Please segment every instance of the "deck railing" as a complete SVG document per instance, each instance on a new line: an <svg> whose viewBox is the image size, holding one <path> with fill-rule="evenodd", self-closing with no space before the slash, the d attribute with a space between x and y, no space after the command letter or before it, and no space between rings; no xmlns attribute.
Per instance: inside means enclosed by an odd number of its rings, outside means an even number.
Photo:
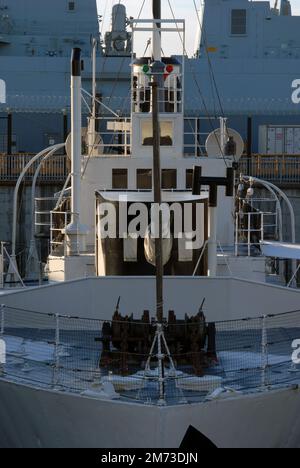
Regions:
<svg viewBox="0 0 300 468"><path fill-rule="evenodd" d="M14 154L12 155L0 154L0 182L16 182L18 178L28 162L33 158L34 154ZM65 180L67 173L67 158L63 155L58 155L44 162L39 175L39 181L48 182L61 182ZM32 180L38 165L36 162L29 170L24 180Z"/></svg>
<svg viewBox="0 0 300 468"><path fill-rule="evenodd" d="M270 181L280 185L294 185L300 183L300 155L286 156L253 155L252 158L242 157L239 163L239 172ZM18 154L10 155L0 154L0 182L8 183L12 183L16 182L20 174L26 165L34 155L32 154ZM60 155L52 158L45 162L42 166L38 180L42 182L57 183L65 181L68 171L68 162L66 156ZM38 164L34 164L24 179L31 182ZM195 147L196 143L190 142L191 146Z"/></svg>
<svg viewBox="0 0 300 468"><path fill-rule="evenodd" d="M287 185L300 184L300 155L289 156L281 155L283 156L254 155L250 158L242 157L239 163L239 170L241 173L269 181L276 184Z"/></svg>
<svg viewBox="0 0 300 468"><path fill-rule="evenodd" d="M114 321L87 319L56 314L48 314L1 305L0 310L0 339L5 347L5 356L0 365L0 375L2 379L36 387L96 396L98 391L99 398L107 391L104 383L110 383L110 396L147 404L158 404L160 383L157 364L157 350L151 346L154 322ZM298 388L300 379L299 347L300 327L300 311L294 311L281 314L241 320L217 322L209 325L215 332L215 353L209 354L209 343L204 343L205 350L193 346L191 353L177 349L174 341L167 340L173 363L173 368L165 354L164 392L166 404L194 403L222 397L222 393L231 397L289 387ZM122 341L113 348L107 348L107 327L117 327L121 336L128 336L128 322L135 335L141 342L140 350L123 349ZM183 322L175 327L176 336L186 336L186 327L194 324ZM142 347L146 336L148 339L146 348Z"/></svg>

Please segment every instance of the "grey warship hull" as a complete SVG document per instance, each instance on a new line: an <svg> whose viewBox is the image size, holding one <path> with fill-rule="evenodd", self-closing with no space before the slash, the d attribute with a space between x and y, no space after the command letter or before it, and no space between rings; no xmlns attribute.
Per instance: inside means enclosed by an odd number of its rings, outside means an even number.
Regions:
<svg viewBox="0 0 300 468"><path fill-rule="evenodd" d="M297 415L300 409L300 389L287 389L218 401L196 404L166 407L159 407L102 400L36 389L28 386L6 382L1 378L0 385L0 396L2 404L0 410L0 447L70 448L179 448L190 426L195 428L218 448L294 448L300 446L300 424ZM198 446L193 449L201 449L201 441Z"/></svg>

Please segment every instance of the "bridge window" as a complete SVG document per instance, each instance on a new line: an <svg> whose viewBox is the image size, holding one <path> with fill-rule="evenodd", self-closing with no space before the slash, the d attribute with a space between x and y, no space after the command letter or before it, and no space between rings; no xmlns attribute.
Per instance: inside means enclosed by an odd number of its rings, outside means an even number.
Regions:
<svg viewBox="0 0 300 468"><path fill-rule="evenodd" d="M247 33L247 10L243 9L233 9L231 12L231 34L234 35L246 35Z"/></svg>
<svg viewBox="0 0 300 468"><path fill-rule="evenodd" d="M187 169L186 172L186 189L191 189L193 185L193 169Z"/></svg>
<svg viewBox="0 0 300 468"><path fill-rule="evenodd" d="M177 189L177 170L175 169L163 169L162 172L162 189Z"/></svg>
<svg viewBox="0 0 300 468"><path fill-rule="evenodd" d="M128 173L127 169L113 169L112 174L112 189L117 190L122 189L124 190L128 189Z"/></svg>
<svg viewBox="0 0 300 468"><path fill-rule="evenodd" d="M144 190L151 190L152 188L152 170L150 169L137 169L137 189Z"/></svg>
<svg viewBox="0 0 300 468"><path fill-rule="evenodd" d="M161 135L161 146L173 146L173 123L170 121L160 121ZM153 129L151 120L142 120L142 146L153 146Z"/></svg>
<svg viewBox="0 0 300 468"><path fill-rule="evenodd" d="M76 5L75 6L75 1L68 1L68 10L71 11L75 11Z"/></svg>

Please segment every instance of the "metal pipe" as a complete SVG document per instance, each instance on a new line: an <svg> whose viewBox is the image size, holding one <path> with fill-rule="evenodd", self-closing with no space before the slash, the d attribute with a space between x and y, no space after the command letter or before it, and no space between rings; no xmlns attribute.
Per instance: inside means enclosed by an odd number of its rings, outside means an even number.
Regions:
<svg viewBox="0 0 300 468"><path fill-rule="evenodd" d="M159 23L154 23L153 26L152 50L153 60L156 61L161 61L162 56L161 51L161 24ZM161 19L161 0L152 0L153 17L156 21L157 20Z"/></svg>
<svg viewBox="0 0 300 468"><path fill-rule="evenodd" d="M12 259L15 259L16 255L16 244L17 222L18 200L18 195L20 186L27 172L32 166L32 165L48 152L54 150L56 151L63 148L65 146L65 142L61 144L58 144L54 146L49 147L43 150L31 159L26 165L19 177L15 187L13 201L13 212L12 235Z"/></svg>
<svg viewBox="0 0 300 468"><path fill-rule="evenodd" d="M66 228L65 233L68 239L68 256L76 255L86 250L86 236L88 232L88 228L81 223L81 163L82 153L81 142L82 120L81 93L81 86L82 82L81 75L81 49L75 47L72 52L71 65L71 176L72 180L71 187L71 222Z"/></svg>
<svg viewBox="0 0 300 468"><path fill-rule="evenodd" d="M274 184L270 182L254 177L246 176L242 175L242 179L249 181L249 179L251 179L255 182L262 185L263 186L272 193L276 192L283 198L287 205L290 214L291 222L291 239L292 243L296 243L296 226L295 213L292 205L289 199L285 193ZM294 259L292 262L292 270L295 271L297 267L297 263Z"/></svg>
<svg viewBox="0 0 300 468"><path fill-rule="evenodd" d="M42 167L45 162L51 157L52 157L57 150L53 149L47 154L43 157L38 166L35 172L32 183L31 196L31 217L32 221L31 230L31 241L33 241L34 243L35 231L34 217L35 211L35 197L37 181L38 178ZM57 155L55 156L59 156L61 155Z"/></svg>
<svg viewBox="0 0 300 468"><path fill-rule="evenodd" d="M287 205L290 213L291 223L291 239L292 243L296 243L296 226L295 215L293 207L289 199L285 193L275 185L270 182L255 177L242 175L242 178L247 181L250 179L259 184L260 184L266 188L272 193L276 192L283 198Z"/></svg>
<svg viewBox="0 0 300 468"><path fill-rule="evenodd" d="M94 37L93 39L92 46L92 117L95 121L96 115L96 103L97 91L96 72L96 59L97 41Z"/></svg>
<svg viewBox="0 0 300 468"><path fill-rule="evenodd" d="M32 265L31 261L40 262L36 246L35 235L35 198L37 181L42 167L45 162L51 157L52 157L57 150L53 149L47 154L43 157L38 166L35 172L33 179L31 193L31 230L30 247L26 267L26 274L29 279L31 273L35 273L29 271L32 269ZM60 156L59 154L55 156Z"/></svg>
<svg viewBox="0 0 300 468"><path fill-rule="evenodd" d="M72 70L71 83L71 153L72 157L71 164L72 181L71 222L74 226L80 224L80 210L81 174L81 136L82 122L81 93L81 49L77 48L74 48L72 53L71 66Z"/></svg>

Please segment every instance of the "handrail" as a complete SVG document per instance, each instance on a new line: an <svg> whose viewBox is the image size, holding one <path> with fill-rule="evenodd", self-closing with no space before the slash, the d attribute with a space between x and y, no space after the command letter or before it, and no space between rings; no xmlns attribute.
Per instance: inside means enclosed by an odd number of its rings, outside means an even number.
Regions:
<svg viewBox="0 0 300 468"><path fill-rule="evenodd" d="M27 154L18 154L8 155L0 154L0 182L16 182L19 176L27 164L33 157L34 155L25 153ZM67 175L67 160L65 155L59 154L53 160L49 160L42 169L37 180L44 182L56 182L64 181ZM30 181L33 179L35 170L38 166L35 164L27 173L25 177L25 181Z"/></svg>

